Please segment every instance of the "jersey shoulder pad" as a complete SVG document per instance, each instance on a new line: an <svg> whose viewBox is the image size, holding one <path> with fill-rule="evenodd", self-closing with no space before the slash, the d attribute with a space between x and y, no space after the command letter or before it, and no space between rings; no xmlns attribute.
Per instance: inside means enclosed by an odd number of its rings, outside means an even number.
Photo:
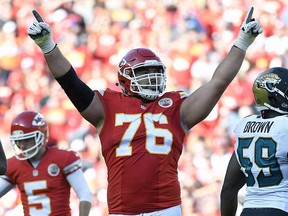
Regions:
<svg viewBox="0 0 288 216"><path fill-rule="evenodd" d="M49 148L49 153L53 155L54 158L58 160L60 166L63 167L63 171L65 175L68 175L81 168L82 166L81 158L80 157L77 152L74 151L70 149L60 149L56 147L53 147Z"/></svg>
<svg viewBox="0 0 288 216"><path fill-rule="evenodd" d="M12 157L7 159L7 163L8 169L11 169L13 167L17 167L19 163L20 165L22 161L18 160L15 156Z"/></svg>
<svg viewBox="0 0 288 216"><path fill-rule="evenodd" d="M161 97L169 96L167 97L171 96L174 97L178 97L178 95L180 99L183 99L188 97L189 96L188 93L187 93L184 91L169 91L171 92L167 92Z"/></svg>
<svg viewBox="0 0 288 216"><path fill-rule="evenodd" d="M69 158L73 160L74 158L75 160L80 159L80 157L77 152L74 151L68 148L66 149L64 149L56 147L50 147L46 149L50 152L51 155L52 153L53 157L56 157L62 160L63 159L67 160Z"/></svg>
<svg viewBox="0 0 288 216"><path fill-rule="evenodd" d="M121 100L121 98L125 97L123 93L118 91L117 91L107 88L108 89L97 90L96 93L100 98L101 99L110 100L112 97L112 100Z"/></svg>
<svg viewBox="0 0 288 216"><path fill-rule="evenodd" d="M99 94L103 96L105 92L107 89L98 89L100 90L95 90L96 94L98 91Z"/></svg>
<svg viewBox="0 0 288 216"><path fill-rule="evenodd" d="M186 98L190 95L186 92L184 91L178 91L180 95L180 97L181 99Z"/></svg>

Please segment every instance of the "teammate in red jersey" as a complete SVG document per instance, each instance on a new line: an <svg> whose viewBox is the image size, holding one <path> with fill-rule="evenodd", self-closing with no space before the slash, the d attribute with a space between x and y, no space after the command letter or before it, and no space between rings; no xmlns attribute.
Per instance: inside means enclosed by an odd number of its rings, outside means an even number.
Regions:
<svg viewBox="0 0 288 216"><path fill-rule="evenodd" d="M17 186L21 194L21 200L25 216L31 215L52 216L71 216L71 210L69 205L70 201L70 189L73 188L80 200L79 211L79 216L88 216L91 208L92 194L84 177L81 168L81 160L75 152L68 150L62 150L55 147L46 148L45 145L48 140L48 127L46 121L40 113L29 111L24 111L15 117L11 125L11 142L15 156L8 159L8 169L5 175L0 177L0 198L15 186Z"/></svg>
<svg viewBox="0 0 288 216"><path fill-rule="evenodd" d="M6 173L7 169L7 161L6 157L1 141L0 142L0 175L4 175Z"/></svg>
<svg viewBox="0 0 288 216"><path fill-rule="evenodd" d="M194 126L201 121L208 115L239 70L243 61L247 48L251 45L258 34L262 33L262 29L257 20L252 19L253 6L251 7L244 21L236 41L226 57L219 65L210 81L188 96L184 92L178 91L165 93L166 81L166 68L157 55L148 48L139 48L133 49L126 54L121 61L118 68L118 85L122 88L123 94L109 89L93 91L83 82L79 78L71 65L54 42L51 28L36 11L32 11L36 20L28 30L28 34L41 49L52 74L64 90L71 101L84 118L92 124L98 131L101 139L102 151L108 170L108 206L110 215L152 215L181 216L180 186L178 181L177 164L182 151L182 147L185 135Z"/></svg>

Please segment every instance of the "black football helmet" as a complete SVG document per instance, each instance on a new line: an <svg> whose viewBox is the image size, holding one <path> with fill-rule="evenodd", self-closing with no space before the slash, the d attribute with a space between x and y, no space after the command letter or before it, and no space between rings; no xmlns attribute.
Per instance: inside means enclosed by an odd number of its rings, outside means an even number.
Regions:
<svg viewBox="0 0 288 216"><path fill-rule="evenodd" d="M256 108L260 111L267 110L272 110L282 114L288 113L288 69L281 67L274 67L269 69L268 69L263 72L255 79L252 90L253 92L256 104Z"/></svg>

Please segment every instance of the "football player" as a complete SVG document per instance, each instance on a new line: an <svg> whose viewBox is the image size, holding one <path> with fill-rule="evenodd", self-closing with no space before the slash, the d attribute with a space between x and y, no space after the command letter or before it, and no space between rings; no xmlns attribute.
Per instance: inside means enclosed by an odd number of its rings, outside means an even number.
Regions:
<svg viewBox="0 0 288 216"><path fill-rule="evenodd" d="M7 169L7 161L6 157L2 144L1 140L0 143L0 175L4 175L6 173Z"/></svg>
<svg viewBox="0 0 288 216"><path fill-rule="evenodd" d="M221 193L221 216L234 216L237 209L237 199L238 191L246 184L246 191L247 191L241 216L259 215L264 216L272 215L283 216L288 216L288 193L287 189L288 179L288 159L287 155L288 131L288 69L280 67L276 67L268 69L260 74L254 82L252 90L255 98L256 108L260 111L260 115L251 115L241 120L234 129L235 135L235 149L228 166Z"/></svg>
<svg viewBox="0 0 288 216"><path fill-rule="evenodd" d="M73 188L77 195L80 201L79 210L79 215L84 216L88 216L91 208L92 194L84 177L81 168L81 160L76 152L68 150L62 150L56 147L45 147L49 137L48 126L44 118L40 113L32 111L24 111L15 117L11 125L11 143L15 156L8 159L8 169L5 175L0 177L0 198L15 186L17 186L21 195L21 200L25 216L34 215L45 216L71 215L71 210L69 205L70 199L70 189Z"/></svg>
<svg viewBox="0 0 288 216"><path fill-rule="evenodd" d="M188 96L183 91L165 92L166 82L166 67L160 59L152 50L145 48L136 48L129 51L121 60L118 69L118 79L122 92L114 91L110 89L97 90L93 91L78 77L73 67L63 55L52 37L52 30L36 11L32 11L36 19L28 30L28 34L41 49L52 74L63 89L80 114L98 130L101 141L102 151L108 170L108 206L110 215L154 215L177 216L181 215L181 202L180 187L178 179L177 166L182 150L185 136L191 128L201 121L208 115L239 70L243 61L247 49L258 35L263 31L257 20L252 19L253 6L248 12L238 36L228 55L219 65L210 81Z"/></svg>

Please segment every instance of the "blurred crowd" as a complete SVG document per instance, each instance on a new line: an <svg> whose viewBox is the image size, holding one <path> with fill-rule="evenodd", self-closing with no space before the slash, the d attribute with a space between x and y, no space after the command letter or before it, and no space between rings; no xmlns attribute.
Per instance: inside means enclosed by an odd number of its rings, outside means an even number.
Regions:
<svg viewBox="0 0 288 216"><path fill-rule="evenodd" d="M240 118L255 112L253 95L251 91L252 83L259 72L273 66L288 67L288 3L284 0L117 0L0 0L1 7L0 20L0 136L8 157L13 156L10 146L9 137L11 119L24 110L34 110L43 113L50 126L50 137L49 144L78 151L82 158L84 174L94 195L91 215L107 216L106 191L106 168L102 157L98 134L78 113L60 87L51 76L40 50L27 35L27 29L34 20L31 10L36 9L53 29L53 37L64 54L76 69L79 76L93 89L110 88L121 91L117 85L117 65L127 51L136 47L148 47L158 54L167 67L167 91L176 90L183 90L190 93L209 80L217 66L230 49L237 35L247 10L252 4L255 8L254 15L261 24L264 31L249 48L241 70L208 117L190 131L184 144L184 150L179 163L179 178L182 188L182 201L183 216L219 216L219 193L233 146L233 128ZM22 208L17 190L13 190L0 199L0 215L21 215ZM73 215L77 215L78 201L72 191L71 204ZM136 199L142 194L135 194Z"/></svg>

